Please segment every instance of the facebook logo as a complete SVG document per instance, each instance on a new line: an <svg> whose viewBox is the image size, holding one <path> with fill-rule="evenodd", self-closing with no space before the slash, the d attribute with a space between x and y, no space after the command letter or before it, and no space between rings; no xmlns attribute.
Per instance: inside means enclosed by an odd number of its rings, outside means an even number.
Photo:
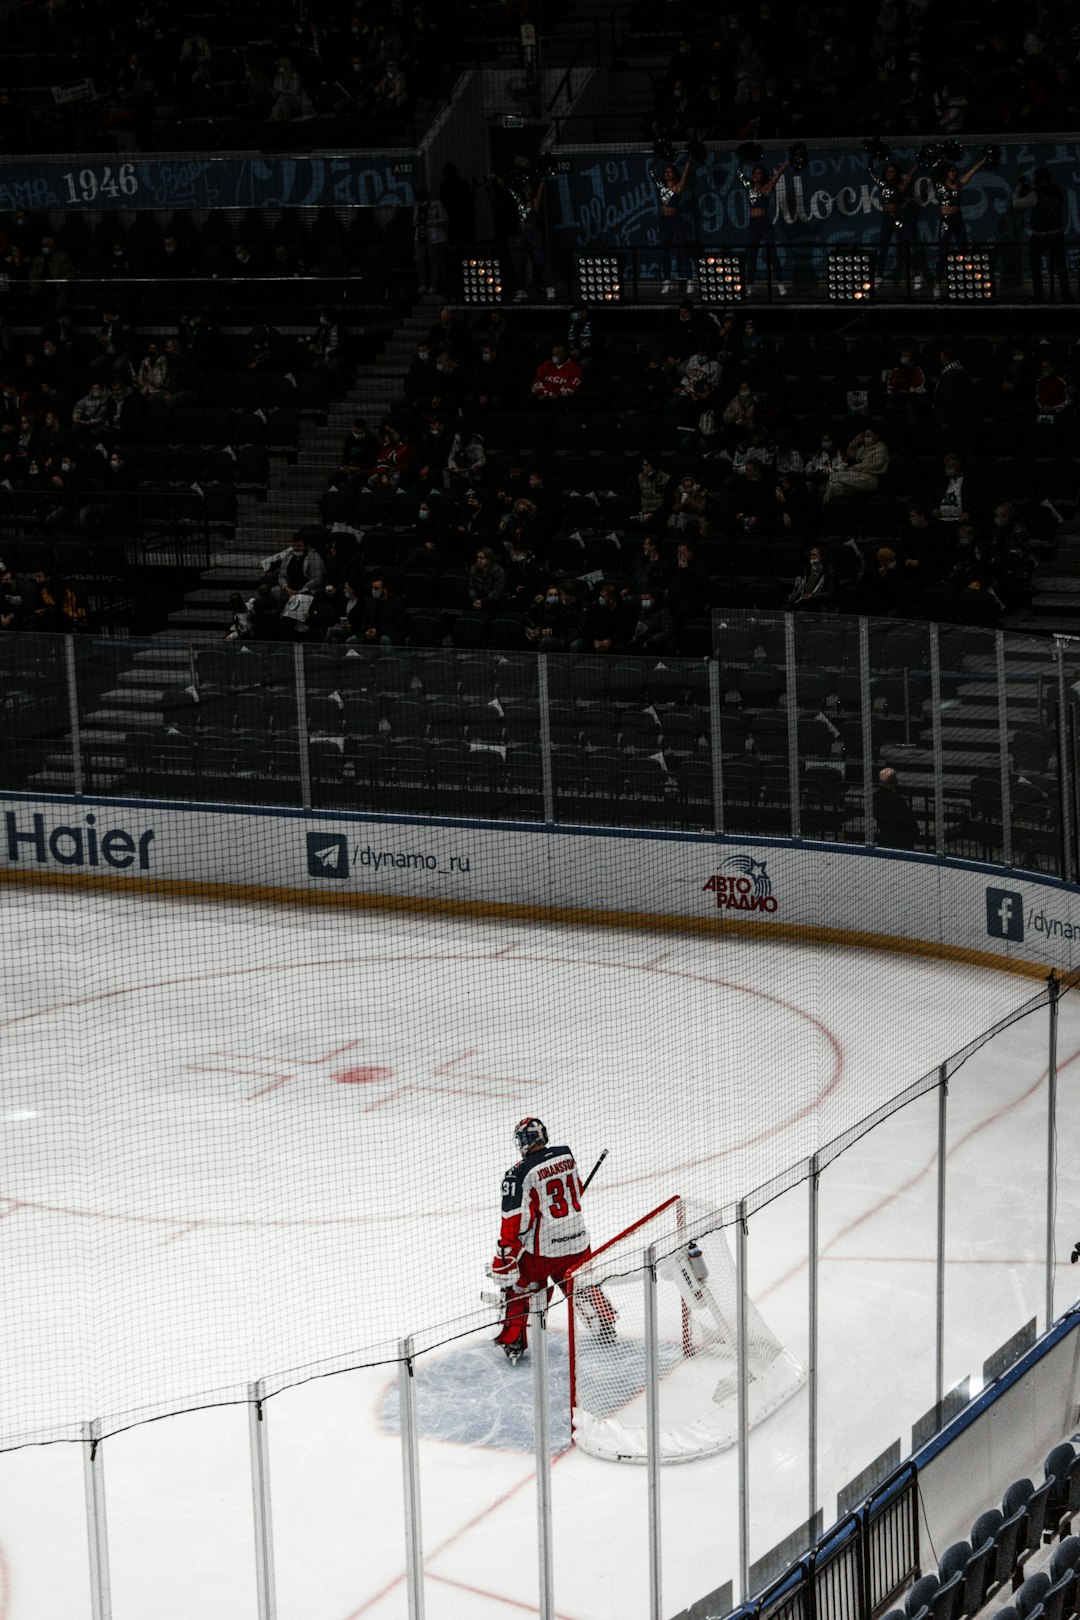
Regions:
<svg viewBox="0 0 1080 1620"><path fill-rule="evenodd" d="M1023 896L1018 892L988 887L986 894L986 912L987 932L989 936L1012 941L1023 941L1024 935Z"/></svg>
<svg viewBox="0 0 1080 1620"><path fill-rule="evenodd" d="M308 874L316 878L343 879L349 876L349 855L347 839L344 835L308 832L307 837Z"/></svg>

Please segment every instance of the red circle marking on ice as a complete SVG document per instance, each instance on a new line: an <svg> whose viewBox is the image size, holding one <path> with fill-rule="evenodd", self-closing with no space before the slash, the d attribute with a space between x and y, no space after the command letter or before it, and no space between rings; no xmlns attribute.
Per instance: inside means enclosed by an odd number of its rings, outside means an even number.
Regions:
<svg viewBox="0 0 1080 1620"><path fill-rule="evenodd" d="M367 1084L383 1079L390 1078L393 1074L392 1067L364 1066L349 1067L335 1072L332 1077L336 1082L344 1084Z"/></svg>

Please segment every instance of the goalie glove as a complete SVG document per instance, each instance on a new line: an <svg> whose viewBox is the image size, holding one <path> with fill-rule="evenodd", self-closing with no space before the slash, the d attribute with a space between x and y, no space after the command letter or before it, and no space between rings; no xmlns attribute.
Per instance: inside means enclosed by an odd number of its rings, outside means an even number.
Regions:
<svg viewBox="0 0 1080 1620"><path fill-rule="evenodd" d="M504 1246L500 1246L488 1269L488 1273L500 1289L509 1290L518 1286L520 1275L519 1265L516 1256Z"/></svg>

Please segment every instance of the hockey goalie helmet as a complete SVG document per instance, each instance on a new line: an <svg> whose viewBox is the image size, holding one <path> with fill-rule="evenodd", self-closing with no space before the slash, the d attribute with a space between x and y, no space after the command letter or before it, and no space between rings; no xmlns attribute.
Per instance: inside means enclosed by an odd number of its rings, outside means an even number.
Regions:
<svg viewBox="0 0 1080 1620"><path fill-rule="evenodd" d="M540 1120L535 1118L525 1118L518 1123L514 1130L514 1140L519 1152L523 1155L547 1144L548 1136L546 1128Z"/></svg>

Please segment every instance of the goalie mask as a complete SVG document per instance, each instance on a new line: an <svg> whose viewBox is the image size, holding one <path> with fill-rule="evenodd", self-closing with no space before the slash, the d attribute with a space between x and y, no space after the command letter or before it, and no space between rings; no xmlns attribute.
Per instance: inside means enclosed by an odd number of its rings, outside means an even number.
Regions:
<svg viewBox="0 0 1080 1620"><path fill-rule="evenodd" d="M513 1135L518 1151L523 1155L535 1149L547 1145L548 1135L546 1128L540 1120L535 1118L525 1118L515 1127Z"/></svg>

